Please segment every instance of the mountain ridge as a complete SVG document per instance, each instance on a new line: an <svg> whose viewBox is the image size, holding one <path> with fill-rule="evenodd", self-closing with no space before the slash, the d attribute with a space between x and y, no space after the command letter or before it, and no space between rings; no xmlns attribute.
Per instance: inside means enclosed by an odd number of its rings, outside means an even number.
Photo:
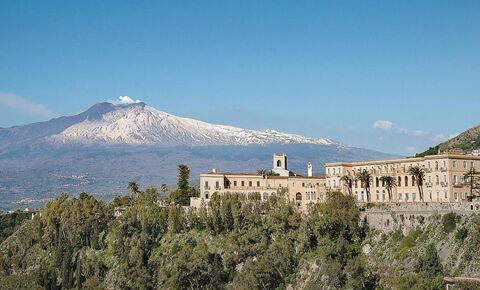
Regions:
<svg viewBox="0 0 480 290"><path fill-rule="evenodd" d="M179 117L169 113L161 111L149 106L142 102L117 105L107 102L96 104L84 112L76 115L56 118L48 121L2 129L0 133L0 148L13 144L17 145L26 142L36 142L41 141L59 144L102 144L107 145L118 144L172 146L185 145L195 146L216 145L248 145L271 144L312 144L342 146L347 146L328 138L305 137L301 135L286 133L271 129L262 131L247 129L231 126L213 124L189 118Z"/></svg>
<svg viewBox="0 0 480 290"><path fill-rule="evenodd" d="M415 155L419 157L430 155L434 155L444 152L460 150L462 151L469 152L480 149L480 125L478 125L469 129L446 141L428 149L427 150Z"/></svg>

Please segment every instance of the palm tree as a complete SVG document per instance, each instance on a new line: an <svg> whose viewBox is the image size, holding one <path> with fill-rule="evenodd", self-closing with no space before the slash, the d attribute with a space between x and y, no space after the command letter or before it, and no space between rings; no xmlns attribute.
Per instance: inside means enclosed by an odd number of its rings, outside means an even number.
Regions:
<svg viewBox="0 0 480 290"><path fill-rule="evenodd" d="M478 176L480 173L473 167L472 167L464 174L464 178L465 182L468 182L468 186L470 187L470 194L468 198L471 201L473 197L473 191L476 187L477 180L479 176Z"/></svg>
<svg viewBox="0 0 480 290"><path fill-rule="evenodd" d="M365 169L362 171L357 173L356 176L357 179L360 180L362 187L363 188L365 189L367 196L367 202L370 202L370 185L372 178L370 172Z"/></svg>
<svg viewBox="0 0 480 290"><path fill-rule="evenodd" d="M392 200L392 190L396 185L396 178L386 175L388 176L382 176L381 175L380 180L384 186L387 190L390 203Z"/></svg>
<svg viewBox="0 0 480 290"><path fill-rule="evenodd" d="M348 189L348 194L351 195L352 195L353 179L353 177L349 175L345 175L340 178L340 179Z"/></svg>
<svg viewBox="0 0 480 290"><path fill-rule="evenodd" d="M419 166L413 166L415 167L410 167L408 171L410 175L412 175L413 176L415 180L419 191L420 199L423 203L424 199L423 192L423 184L425 177L425 172L423 168Z"/></svg>
<svg viewBox="0 0 480 290"><path fill-rule="evenodd" d="M160 189L160 190L165 196L166 192L168 192L168 188L167 184L163 183L165 184L161 184Z"/></svg>
<svg viewBox="0 0 480 290"><path fill-rule="evenodd" d="M131 181L130 183L129 181L128 190L129 188L132 194L132 198L133 196L134 198L139 191L139 186L137 182L133 181Z"/></svg>

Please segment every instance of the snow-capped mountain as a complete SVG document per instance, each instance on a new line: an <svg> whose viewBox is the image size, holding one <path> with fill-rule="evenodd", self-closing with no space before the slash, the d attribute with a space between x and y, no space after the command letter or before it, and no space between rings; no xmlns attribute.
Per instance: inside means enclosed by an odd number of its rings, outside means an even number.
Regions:
<svg viewBox="0 0 480 290"><path fill-rule="evenodd" d="M276 144L307 144L330 145L340 145L338 143L326 138L311 138L293 134L289 134L273 130L257 131L222 125L216 125L193 119L180 117L158 110L143 103L136 103L125 105L115 105L107 103L115 109L105 112L100 118L88 118L69 127L63 131L50 137L49 140L56 143L69 144L131 144L171 146L180 145L198 146L213 145L253 145Z"/></svg>
<svg viewBox="0 0 480 290"><path fill-rule="evenodd" d="M62 192L74 194L84 191L108 197L125 191L127 182L134 180L145 186L157 186L162 183L172 184L176 183L178 163L190 166L192 183L198 182L198 174L209 171L213 168L233 172L254 172L258 169L270 169L272 152L285 152L290 156L289 169L300 174L305 173L307 161L314 163L314 173L322 174L324 162L382 159L394 156L371 150L346 146L326 138L312 138L270 130L258 131L222 125L215 125L200 121L176 116L158 110L138 101L124 97L118 101L98 103L80 114L52 119L48 121L0 129L0 210L18 207L18 200L40 200L39 205L44 201ZM24 207L32 205L27 202Z"/></svg>

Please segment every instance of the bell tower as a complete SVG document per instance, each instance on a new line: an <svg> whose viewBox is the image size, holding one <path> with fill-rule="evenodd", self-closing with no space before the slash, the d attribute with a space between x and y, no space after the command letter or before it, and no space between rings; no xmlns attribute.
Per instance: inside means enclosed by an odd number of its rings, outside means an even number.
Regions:
<svg viewBox="0 0 480 290"><path fill-rule="evenodd" d="M273 171L281 176L289 176L288 166L287 161L287 155L284 153L274 153L273 156Z"/></svg>

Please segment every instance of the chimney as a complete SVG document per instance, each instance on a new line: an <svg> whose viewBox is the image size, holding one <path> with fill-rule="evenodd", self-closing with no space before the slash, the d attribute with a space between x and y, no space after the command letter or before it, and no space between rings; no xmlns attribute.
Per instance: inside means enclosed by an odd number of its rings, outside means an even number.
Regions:
<svg viewBox="0 0 480 290"><path fill-rule="evenodd" d="M307 165L307 175L308 177L312 177L313 173L313 167L311 162L308 162Z"/></svg>
<svg viewBox="0 0 480 290"><path fill-rule="evenodd" d="M211 173L217 173L217 170L214 168L212 168Z"/></svg>

